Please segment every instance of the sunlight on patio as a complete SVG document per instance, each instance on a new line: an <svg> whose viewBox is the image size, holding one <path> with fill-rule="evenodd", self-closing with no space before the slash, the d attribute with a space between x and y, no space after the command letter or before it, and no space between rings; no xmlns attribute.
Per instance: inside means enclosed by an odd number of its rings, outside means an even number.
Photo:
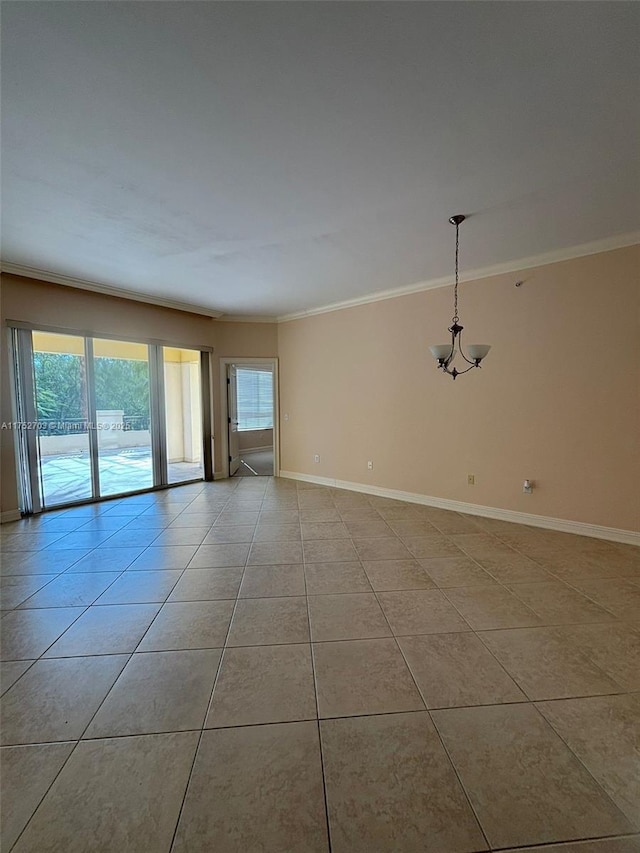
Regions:
<svg viewBox="0 0 640 853"><path fill-rule="evenodd" d="M78 453L73 455L41 457L42 484L45 506L52 506L91 498L90 471L90 459L86 453ZM100 459L100 475L101 493L106 494L116 494L129 492L151 487L153 481L151 447L131 447L108 452L102 451ZM174 483L202 478L202 467L200 463L174 462L168 465L170 482Z"/></svg>

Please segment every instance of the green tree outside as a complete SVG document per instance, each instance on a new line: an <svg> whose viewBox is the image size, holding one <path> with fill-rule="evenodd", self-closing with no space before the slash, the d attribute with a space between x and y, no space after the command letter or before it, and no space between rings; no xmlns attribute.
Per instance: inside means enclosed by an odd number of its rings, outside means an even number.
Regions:
<svg viewBox="0 0 640 853"><path fill-rule="evenodd" d="M39 420L62 422L87 419L86 399L86 380L83 356L68 354L35 352L33 358L36 393L37 415ZM149 374L147 362L125 359L99 357L94 360L96 403L97 410L123 410L125 418L149 419ZM140 428L134 421L133 428Z"/></svg>

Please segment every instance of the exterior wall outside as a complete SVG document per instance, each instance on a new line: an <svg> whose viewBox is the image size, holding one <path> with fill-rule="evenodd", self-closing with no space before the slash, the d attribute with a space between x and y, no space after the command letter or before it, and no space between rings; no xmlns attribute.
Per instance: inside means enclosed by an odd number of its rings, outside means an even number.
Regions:
<svg viewBox="0 0 640 853"><path fill-rule="evenodd" d="M168 403L166 407L166 423L168 462L199 462L202 458L202 421L200 401L199 374L199 365L194 362L165 362L165 396Z"/></svg>

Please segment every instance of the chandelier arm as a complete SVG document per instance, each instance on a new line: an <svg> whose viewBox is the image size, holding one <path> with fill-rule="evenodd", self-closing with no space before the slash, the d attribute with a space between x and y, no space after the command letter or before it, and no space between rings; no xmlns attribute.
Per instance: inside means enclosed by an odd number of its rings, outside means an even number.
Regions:
<svg viewBox="0 0 640 853"><path fill-rule="evenodd" d="M461 355L464 361L471 366L474 367L476 366L476 362L467 358L461 350Z"/></svg>
<svg viewBox="0 0 640 853"><path fill-rule="evenodd" d="M470 371L470 370L480 366L473 363L467 368L461 371L456 371L456 376L462 375ZM444 364L442 368L446 374L453 376L453 372L448 369Z"/></svg>
<svg viewBox="0 0 640 853"><path fill-rule="evenodd" d="M455 346L456 342L456 336L453 331L451 334L451 349L450 354L445 362L447 368L453 360L455 356L456 348Z"/></svg>
<svg viewBox="0 0 640 853"><path fill-rule="evenodd" d="M452 340L451 341L451 349L449 355L445 358L440 366L444 367L448 367L454 357L455 351L455 334L451 333Z"/></svg>
<svg viewBox="0 0 640 853"><path fill-rule="evenodd" d="M474 367L476 366L475 360L468 359L464 353L461 340L462 332L460 332L458 336L459 347L459 351L461 356L466 363Z"/></svg>

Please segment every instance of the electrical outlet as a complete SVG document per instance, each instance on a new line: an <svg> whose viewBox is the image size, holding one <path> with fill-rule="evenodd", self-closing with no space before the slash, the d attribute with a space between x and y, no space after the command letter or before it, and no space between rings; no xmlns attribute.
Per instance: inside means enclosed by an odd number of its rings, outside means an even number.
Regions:
<svg viewBox="0 0 640 853"><path fill-rule="evenodd" d="M373 470L373 461L369 460L367 463L367 469L369 470Z"/></svg>
<svg viewBox="0 0 640 853"><path fill-rule="evenodd" d="M532 494L534 484L532 480L526 479L525 479L523 483L523 493L528 494Z"/></svg>
<svg viewBox="0 0 640 853"><path fill-rule="evenodd" d="M473 474L468 474L467 481L469 486L470 485L475 485L475 475Z"/></svg>
<svg viewBox="0 0 640 853"><path fill-rule="evenodd" d="M314 463L319 463L320 461L320 456L319 454L315 454L314 457Z"/></svg>

